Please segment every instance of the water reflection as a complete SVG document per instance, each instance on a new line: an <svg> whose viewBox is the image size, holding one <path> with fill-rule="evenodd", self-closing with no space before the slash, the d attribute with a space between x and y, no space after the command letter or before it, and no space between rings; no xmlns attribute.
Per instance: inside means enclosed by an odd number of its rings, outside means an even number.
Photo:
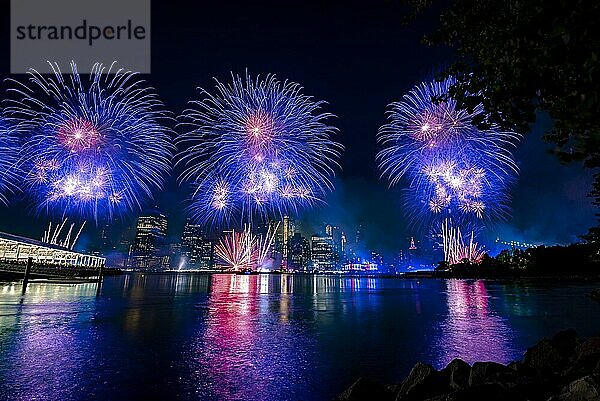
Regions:
<svg viewBox="0 0 600 401"><path fill-rule="evenodd" d="M418 360L441 367L457 356L469 361L493 360L505 363L522 356L524 350L542 336L547 336L566 327L574 327L585 337L600 331L600 320L588 318L600 312L600 306L584 296L595 284L500 283L487 281L374 279L308 275L207 275L185 274L136 274L107 278L98 296L95 285L62 286L33 283L24 297L20 285L0 284L0 400L159 399L190 400L244 399L249 400L331 400L359 376L369 376L384 382L398 382Z"/></svg>
<svg viewBox="0 0 600 401"><path fill-rule="evenodd" d="M490 307L491 297L488 293L485 282L481 280L472 281L466 280L445 280L448 313L440 327L440 334L435 342L438 356L436 363L440 368L455 358L460 358L470 363L477 361L493 361L506 363L516 354L511 345L513 334L505 319Z"/></svg>
<svg viewBox="0 0 600 401"><path fill-rule="evenodd" d="M256 276L217 275L213 276L208 305L208 315L191 344L192 354L187 356L192 370L194 391L203 399L242 399L247 400L288 399L303 378L303 374L310 366L306 351L312 340L304 335L302 325L288 325L292 303L289 296L294 291L293 278L287 275L275 276L260 275Z"/></svg>
<svg viewBox="0 0 600 401"><path fill-rule="evenodd" d="M10 366L10 369L0 369L0 382L12 383L10 393L0 385L0 399L29 400L76 400L93 385L93 380L87 377L91 371L97 369L99 365L92 348L97 336L96 331L91 327L82 328L80 323L91 315L94 309L92 305L96 288L92 285L65 286L49 285L31 285L29 294L20 297L21 285L7 284L0 289L3 301L0 305L0 365ZM82 303L73 308L68 301L75 299ZM17 300L17 303L5 303L5 299Z"/></svg>

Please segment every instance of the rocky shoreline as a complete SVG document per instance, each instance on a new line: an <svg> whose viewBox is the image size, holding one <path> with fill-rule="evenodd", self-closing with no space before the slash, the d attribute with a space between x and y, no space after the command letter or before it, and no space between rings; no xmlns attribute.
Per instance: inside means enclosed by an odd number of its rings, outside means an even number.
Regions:
<svg viewBox="0 0 600 401"><path fill-rule="evenodd" d="M419 400L438 401L484 401L503 400L518 401L522 400L565 401L600 401L600 336L581 340L574 329L558 332L552 339L543 339L527 350L522 360L505 365L493 362L476 362L472 366L459 359L455 359L439 371L424 363L417 363L412 369L410 373L400 384L382 385L365 378L360 378L339 396L335 401L415 401Z"/></svg>

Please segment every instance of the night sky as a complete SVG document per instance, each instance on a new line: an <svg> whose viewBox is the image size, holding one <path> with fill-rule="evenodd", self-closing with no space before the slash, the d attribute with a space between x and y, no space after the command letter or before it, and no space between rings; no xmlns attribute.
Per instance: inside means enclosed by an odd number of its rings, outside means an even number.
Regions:
<svg viewBox="0 0 600 401"><path fill-rule="evenodd" d="M190 99L198 95L197 87L213 88L212 77L227 80L231 71L243 74L246 68L252 75L274 73L281 79L288 79L301 83L307 94L329 102L328 110L339 117L332 123L341 129L338 139L346 148L341 163L343 169L335 180L337 190L326 199L328 204L302 215L304 231L309 235L325 220L349 229L362 220L367 228L369 245L383 251L391 251L403 246L404 237L412 234L403 216L401 188L388 189L386 181L379 181L374 157L377 150L375 137L378 127L384 123L386 105L398 99L415 84L432 78L435 73L452 61L452 52L447 49L430 48L420 43L421 36L435 27L435 13L426 14L407 27L401 23L405 10L395 3L375 1L352 5L320 2L293 5L221 2L209 5L186 1L152 1L152 73L145 78L157 89L168 109L178 114ZM518 148L516 157L522 173L513 191L512 216L507 222L490 228L487 235L531 242L562 243L573 241L595 223L594 210L586 196L591 184L591 174L578 165L562 166L547 150L552 147L541 140L542 132L552 124L542 117ZM22 200L14 203L12 208L0 208L0 230L40 238L48 216L35 217ZM171 218L171 237L179 236L184 217L181 211L185 197L172 179L164 193L157 196L156 202ZM5 56L0 59L0 77L9 77L9 2L2 2L0 50ZM94 233L90 230L87 239L93 239Z"/></svg>

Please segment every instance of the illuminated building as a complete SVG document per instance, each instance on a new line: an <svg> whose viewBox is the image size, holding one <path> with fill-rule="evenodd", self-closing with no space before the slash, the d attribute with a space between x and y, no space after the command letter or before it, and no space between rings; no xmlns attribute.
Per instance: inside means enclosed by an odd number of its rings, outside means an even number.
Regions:
<svg viewBox="0 0 600 401"><path fill-rule="evenodd" d="M343 265L342 271L353 272L374 272L372 273L378 272L379 268L377 264L371 261L352 261Z"/></svg>
<svg viewBox="0 0 600 401"><path fill-rule="evenodd" d="M310 271L311 259L311 249L309 241L299 233L295 233L290 239L289 244L288 268L298 271Z"/></svg>
<svg viewBox="0 0 600 401"><path fill-rule="evenodd" d="M371 262L376 264L380 269L384 266L384 263L383 256L379 253L375 251L372 251L371 254Z"/></svg>
<svg viewBox="0 0 600 401"><path fill-rule="evenodd" d="M183 267L190 268L211 269L213 266L214 245L212 241L208 239L200 225L194 224L188 219L184 227L181 240L181 254L184 259Z"/></svg>
<svg viewBox="0 0 600 401"><path fill-rule="evenodd" d="M333 270L334 266L333 241L332 237L328 235L315 235L317 234L311 236L311 256L314 269L322 271Z"/></svg>
<svg viewBox="0 0 600 401"><path fill-rule="evenodd" d="M40 241L28 238L0 232L0 263L25 264L30 256L35 263L50 265L55 265L85 267L91 267L95 268L105 264L105 258L73 251L65 247L54 245L44 243Z"/></svg>
<svg viewBox="0 0 600 401"><path fill-rule="evenodd" d="M287 263L288 259L290 240L295 232L294 221L287 215L283 217L282 236L282 259L283 263Z"/></svg>
<svg viewBox="0 0 600 401"><path fill-rule="evenodd" d="M135 238L130 253L130 267L137 269L164 269L169 267L169 256L165 249L168 223L166 216L158 211L153 212L153 213L139 217L137 221Z"/></svg>
<svg viewBox="0 0 600 401"><path fill-rule="evenodd" d="M345 259L345 236L338 226L327 224L325 227L325 233L332 238L332 248L334 265L338 268Z"/></svg>
<svg viewBox="0 0 600 401"><path fill-rule="evenodd" d="M534 248L538 246L534 244L522 242L511 240L502 240L498 237L495 242L497 247L502 247L500 246L509 247L512 249L519 249L524 250L530 248Z"/></svg>

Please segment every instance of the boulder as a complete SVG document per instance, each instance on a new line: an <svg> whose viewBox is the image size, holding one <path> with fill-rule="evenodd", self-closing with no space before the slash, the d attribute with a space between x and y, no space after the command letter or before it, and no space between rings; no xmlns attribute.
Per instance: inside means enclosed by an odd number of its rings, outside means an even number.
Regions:
<svg viewBox="0 0 600 401"><path fill-rule="evenodd" d="M475 362L471 368L469 379L469 386L476 386L484 384L499 384L507 388L517 386L518 376L515 370L501 364L493 362Z"/></svg>
<svg viewBox="0 0 600 401"><path fill-rule="evenodd" d="M558 350L560 354L563 359L570 359L575 356L575 349L579 343L579 338L577 333L573 328L561 331L555 334L551 341L551 345Z"/></svg>
<svg viewBox="0 0 600 401"><path fill-rule="evenodd" d="M562 360L560 353L547 339L543 339L534 346L528 349L525 354L523 363L530 368L537 369L543 372L551 371L555 371L560 367Z"/></svg>
<svg viewBox="0 0 600 401"><path fill-rule="evenodd" d="M591 337L583 342L577 346L575 350L578 360L585 357L595 354L600 354L600 337Z"/></svg>
<svg viewBox="0 0 600 401"><path fill-rule="evenodd" d="M459 390L468 387L469 383L469 378L471 371L471 366L467 363L460 359L456 358L449 363L440 373L446 377L449 385L452 390Z"/></svg>
<svg viewBox="0 0 600 401"><path fill-rule="evenodd" d="M426 401L503 401L508 399L506 391L503 387L497 384L484 384L459 390L443 396L429 399Z"/></svg>
<svg viewBox="0 0 600 401"><path fill-rule="evenodd" d="M390 401L394 399L394 395L389 389L384 386L374 382L367 378L361 377L340 395L336 400L341 401Z"/></svg>
<svg viewBox="0 0 600 401"><path fill-rule="evenodd" d="M437 371L430 365L422 363L417 363L412 369L408 377L402 383L396 399L404 401L411 400L421 400L447 393L451 390L446 380L444 380L444 376Z"/></svg>
<svg viewBox="0 0 600 401"><path fill-rule="evenodd" d="M596 401L600 400L600 385L590 376L586 376L570 383L562 389L561 393L556 397L552 397L557 401Z"/></svg>

